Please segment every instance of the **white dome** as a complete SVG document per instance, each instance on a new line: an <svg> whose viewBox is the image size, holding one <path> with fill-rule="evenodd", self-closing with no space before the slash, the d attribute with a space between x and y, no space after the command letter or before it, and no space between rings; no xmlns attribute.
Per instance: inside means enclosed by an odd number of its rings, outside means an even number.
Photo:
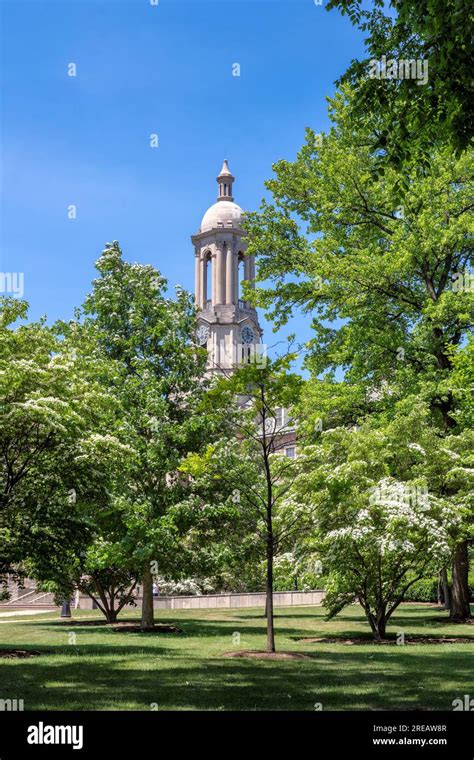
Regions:
<svg viewBox="0 0 474 760"><path fill-rule="evenodd" d="M243 212L240 206L234 202L221 200L212 205L206 212L201 220L200 232L208 231L215 228L220 227L240 226L241 218Z"/></svg>

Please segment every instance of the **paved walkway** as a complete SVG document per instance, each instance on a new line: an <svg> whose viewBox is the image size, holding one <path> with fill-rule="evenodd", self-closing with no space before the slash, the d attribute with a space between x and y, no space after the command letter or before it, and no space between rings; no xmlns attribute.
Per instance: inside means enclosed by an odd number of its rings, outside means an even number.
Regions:
<svg viewBox="0 0 474 760"><path fill-rule="evenodd" d="M10 617L24 615L30 615L45 614L51 611L47 609L35 610L27 609L29 610L20 610L6 611L8 612L2 611L0 613L0 618L5 617Z"/></svg>

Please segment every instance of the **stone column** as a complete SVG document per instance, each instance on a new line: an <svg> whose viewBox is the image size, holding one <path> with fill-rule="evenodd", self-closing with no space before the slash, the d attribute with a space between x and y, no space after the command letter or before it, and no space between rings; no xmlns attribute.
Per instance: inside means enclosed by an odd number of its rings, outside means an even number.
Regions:
<svg viewBox="0 0 474 760"><path fill-rule="evenodd" d="M235 273L234 260L233 247L231 241L227 245L226 270L226 303L230 304L234 303L234 281Z"/></svg>
<svg viewBox="0 0 474 760"><path fill-rule="evenodd" d="M200 290L200 295L202 307L204 309L206 308L207 294L207 259L206 254L201 254L200 263L200 279L201 283Z"/></svg>
<svg viewBox="0 0 474 760"><path fill-rule="evenodd" d="M248 256L244 256L244 281L248 282L250 280L251 276L250 271L251 273L251 264L250 259ZM244 303L246 303L245 299L244 298Z"/></svg>
<svg viewBox="0 0 474 760"><path fill-rule="evenodd" d="M217 251L218 250L214 249L211 259L212 265L212 289L211 293L212 305L214 305L218 302L217 299Z"/></svg>
<svg viewBox="0 0 474 760"><path fill-rule="evenodd" d="M225 302L225 262L223 245L218 243L216 251L216 299L215 303L222 304Z"/></svg>
<svg viewBox="0 0 474 760"><path fill-rule="evenodd" d="M253 255L249 257L249 280L253 280L255 277L255 258ZM253 283L250 287L255 287Z"/></svg>
<svg viewBox="0 0 474 760"><path fill-rule="evenodd" d="M226 285L227 255L227 245L220 248L221 268L221 299L220 303L225 304L226 302Z"/></svg>
<svg viewBox="0 0 474 760"><path fill-rule="evenodd" d="M250 279L250 260L248 256L244 256L244 280L247 281Z"/></svg>
<svg viewBox="0 0 474 760"><path fill-rule="evenodd" d="M195 300L198 307L202 308L201 286L202 284L201 268L202 266L201 261L200 254L198 249L196 249L195 256Z"/></svg>

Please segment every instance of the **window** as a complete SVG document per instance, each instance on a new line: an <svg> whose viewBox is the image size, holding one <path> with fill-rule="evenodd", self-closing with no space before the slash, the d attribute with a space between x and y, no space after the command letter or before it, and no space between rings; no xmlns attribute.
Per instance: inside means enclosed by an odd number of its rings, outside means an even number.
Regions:
<svg viewBox="0 0 474 760"><path fill-rule="evenodd" d="M285 447L285 456L287 456L289 458L294 458L296 457L296 453L295 446L287 446L289 447Z"/></svg>
<svg viewBox="0 0 474 760"><path fill-rule="evenodd" d="M244 278L244 264L243 260L239 258L238 262L237 281L237 291L239 299L240 301L242 294L242 282Z"/></svg>
<svg viewBox="0 0 474 760"><path fill-rule="evenodd" d="M246 345L242 343L241 346L241 360L242 364L251 364L252 362L252 358L251 347Z"/></svg>

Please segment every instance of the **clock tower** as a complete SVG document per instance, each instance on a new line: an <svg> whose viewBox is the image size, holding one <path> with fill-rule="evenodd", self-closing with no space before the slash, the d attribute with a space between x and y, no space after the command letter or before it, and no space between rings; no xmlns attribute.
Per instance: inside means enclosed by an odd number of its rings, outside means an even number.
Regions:
<svg viewBox="0 0 474 760"><path fill-rule="evenodd" d="M243 299L242 281L253 281L255 274L254 256L246 256L245 234L241 227L242 209L235 203L232 191L234 178L229 169L226 159L217 178L218 188L217 201L207 210L202 219L199 231L191 238L195 248L195 300L199 309L197 336L199 344L208 348L208 372L229 374L240 364L261 361L263 347L260 342L262 331L259 325L256 310Z"/></svg>

